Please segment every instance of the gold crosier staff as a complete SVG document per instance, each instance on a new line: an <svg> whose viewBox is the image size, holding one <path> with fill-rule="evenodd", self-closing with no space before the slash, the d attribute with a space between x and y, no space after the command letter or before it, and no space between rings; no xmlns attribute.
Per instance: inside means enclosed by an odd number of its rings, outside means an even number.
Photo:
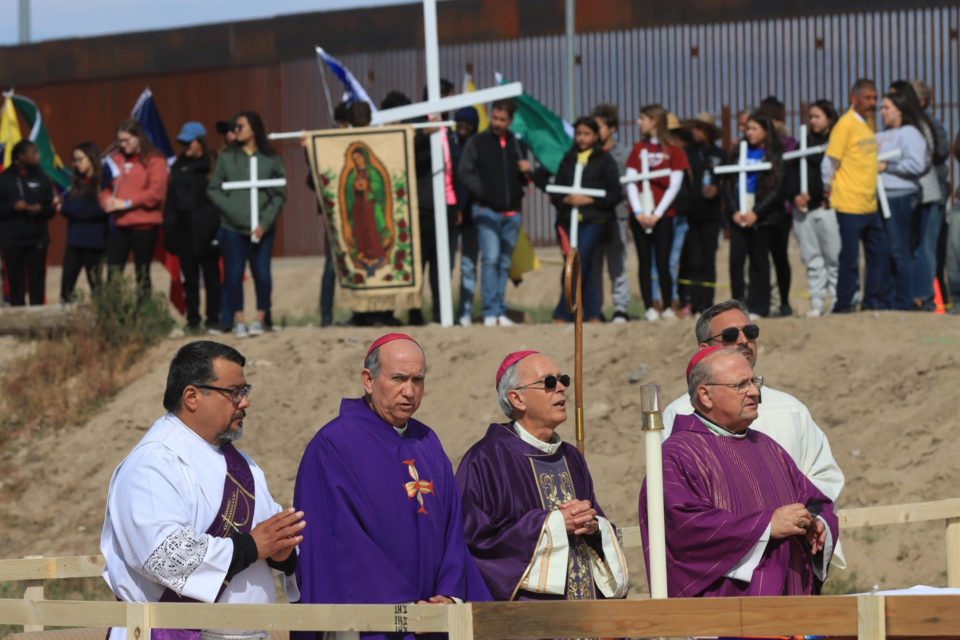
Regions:
<svg viewBox="0 0 960 640"><path fill-rule="evenodd" d="M583 407L583 385L582 381L583 359L583 319L581 265L580 254L576 248L570 248L565 259L564 272L564 294L569 311L573 314L575 325L575 366L574 377L576 413L575 420L577 448L582 455L585 451L585 441Z"/></svg>

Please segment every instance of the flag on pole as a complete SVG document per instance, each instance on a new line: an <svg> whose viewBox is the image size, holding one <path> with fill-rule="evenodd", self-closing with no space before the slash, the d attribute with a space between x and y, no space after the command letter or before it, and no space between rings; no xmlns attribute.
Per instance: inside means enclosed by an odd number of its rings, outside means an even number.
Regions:
<svg viewBox="0 0 960 640"><path fill-rule="evenodd" d="M478 133L483 131L489 127L489 118L484 104L477 104L473 105L478 114L479 121L477 129ZM476 91L476 86L472 78L472 73L465 73L463 84L463 89L464 93L467 93Z"/></svg>
<svg viewBox="0 0 960 640"><path fill-rule="evenodd" d="M174 154L161 117L154 100L151 90L147 88L142 93L135 104L132 111L132 117L139 122L151 143L167 157L169 164L175 158ZM184 291L180 265L178 256L165 252L161 229L160 237L155 248L154 258L163 263L171 279L171 286L169 294L170 301L182 315L186 308Z"/></svg>
<svg viewBox="0 0 960 640"><path fill-rule="evenodd" d="M37 147L40 157L40 166L45 175L63 190L70 185L70 174L62 160L57 153L43 121L42 113L36 103L25 96L13 93L10 98L17 112L23 119L29 128L29 138Z"/></svg>
<svg viewBox="0 0 960 640"><path fill-rule="evenodd" d="M22 138L19 123L14 105L12 99L11 94L5 94L2 110L0 113L0 171L12 165L12 149Z"/></svg>
<svg viewBox="0 0 960 640"><path fill-rule="evenodd" d="M343 100L349 103L359 100L363 101L369 104L371 109L371 113L376 113L378 110L376 105L370 98L363 87L357 80L350 70L345 67L341 62L332 56L325 52L323 48L318 46L316 52L319 58L334 74L341 82L344 86Z"/></svg>
<svg viewBox="0 0 960 640"><path fill-rule="evenodd" d="M539 162L552 173L555 174L563 157L572 146L574 134L573 127L528 94L524 93L514 99L517 107L510 129L527 143ZM506 84L507 80L500 73L496 73L496 84Z"/></svg>

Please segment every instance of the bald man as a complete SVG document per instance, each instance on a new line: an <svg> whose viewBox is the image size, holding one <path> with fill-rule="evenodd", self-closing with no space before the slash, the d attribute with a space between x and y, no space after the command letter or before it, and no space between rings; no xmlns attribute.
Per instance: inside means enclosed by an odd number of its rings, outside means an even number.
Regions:
<svg viewBox="0 0 960 640"><path fill-rule="evenodd" d="M468 451L457 470L457 481L462 494L467 543L495 600L542 600L624 598L628 584L627 567L612 524L606 520L597 502L589 470L578 449L562 441L555 431L566 419L566 391L571 381L549 356L533 351L520 351L506 356L497 372L496 383L500 406L510 421L505 424L491 424L485 436Z"/></svg>
<svg viewBox="0 0 960 640"><path fill-rule="evenodd" d="M465 545L460 502L451 464L433 430L413 418L421 403L426 377L425 354L413 338L405 334L388 334L375 341L367 351L361 375L363 397L342 400L339 416L321 428L305 450L298 473L294 498L297 509L318 523L301 544L298 571L302 603L402 604L413 603L445 604L468 600L490 600L490 596ZM363 638L413 638L414 634L362 634ZM338 640L358 636L353 632L337 635ZM301 638L314 638L315 633L299 634Z"/></svg>

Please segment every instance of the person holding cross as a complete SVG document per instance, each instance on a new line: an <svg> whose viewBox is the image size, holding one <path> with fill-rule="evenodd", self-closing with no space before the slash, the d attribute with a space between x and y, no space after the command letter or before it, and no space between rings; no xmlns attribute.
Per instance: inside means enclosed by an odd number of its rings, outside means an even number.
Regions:
<svg viewBox="0 0 960 640"><path fill-rule="evenodd" d="M770 249L783 224L782 219L786 215L782 187L783 178L782 151L779 137L771 119L762 113L753 112L748 119L746 129L746 164L769 163L770 169L747 172L745 193L739 193L734 183L726 190L727 209L732 212L730 262L730 275L733 297L741 302L745 299L751 315L765 317L769 315L771 298L770 279ZM743 266L749 256L749 290L745 288ZM730 163L743 162L737 149Z"/></svg>
<svg viewBox="0 0 960 640"><path fill-rule="evenodd" d="M840 238L835 211L829 207L823 189L820 170L823 154L817 153L797 160L789 165L785 177L785 195L793 204L793 229L799 245L802 260L806 268L810 303L807 317L818 317L826 313L825 298L835 301ZM809 106L808 115L809 131L806 142L808 147L826 145L832 128L837 122L838 114L829 100L818 100ZM806 165L807 178L805 185L802 176L802 166Z"/></svg>
<svg viewBox="0 0 960 640"><path fill-rule="evenodd" d="M550 197L557 210L556 231L563 256L571 249L571 228L573 215L579 216L577 246L583 267L584 320L590 322L602 322L602 286L598 289L592 275L594 253L615 231L615 207L623 199L616 160L602 148L597 120L592 117L581 117L574 123L575 139L573 146L561 161L554 181L554 185L572 185L576 188L604 190L603 198L579 194L555 194ZM562 292L553 316L556 321L569 322L572 318ZM579 183L576 178L579 166Z"/></svg>
<svg viewBox="0 0 960 640"><path fill-rule="evenodd" d="M455 477L462 496L466 542L495 600L575 600L625 597L628 585L627 565L614 528L598 505L590 473L583 455L572 445L562 441L556 431L567 418L566 392L572 382L550 357L537 351L525 350L508 354L497 369L496 386L500 407L510 421L504 424L491 424L484 437L469 449L460 464Z"/></svg>
<svg viewBox="0 0 960 640"><path fill-rule="evenodd" d="M268 143L262 120L257 112L247 111L234 118L236 138L218 158L207 191L210 199L221 211L220 246L223 257L224 293L221 309L221 323L226 331L232 327L237 338L260 335L272 325L270 316L272 285L270 261L275 234L275 226L286 197L285 186L258 187L257 182L269 179L282 180L285 174L282 158ZM243 273L248 260L255 286L257 310L255 320L247 327L244 314ZM225 183L250 181L242 187L230 188ZM256 189L256 203L251 202L250 189ZM256 176L251 176L251 166L256 166Z"/></svg>
<svg viewBox="0 0 960 640"><path fill-rule="evenodd" d="M630 223L639 261L639 282L645 307L645 318L653 322L661 317L661 312L654 307L651 270L652 254L655 253L663 309L662 316L666 318L676 318L672 295L673 285L669 262L673 238L674 202L681 189L684 174L689 168L687 157L680 142L668 129L666 109L657 103L642 107L637 123L643 139L635 145L627 162L628 169L643 173L669 168L669 175L649 180L649 190L645 189L643 198L636 182L631 182L626 189L633 216ZM648 158L647 167L643 166L643 155Z"/></svg>

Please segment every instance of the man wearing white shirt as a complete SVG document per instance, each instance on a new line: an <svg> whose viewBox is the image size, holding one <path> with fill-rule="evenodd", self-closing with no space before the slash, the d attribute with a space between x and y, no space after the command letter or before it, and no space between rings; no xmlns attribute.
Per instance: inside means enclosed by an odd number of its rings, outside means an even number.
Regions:
<svg viewBox="0 0 960 640"><path fill-rule="evenodd" d="M566 419L566 390L571 382L550 357L535 351L519 351L506 356L497 373L496 384L501 408L510 420L507 424L491 424L485 436L466 453L455 476L462 495L464 530L468 547L495 600L544 600L622 598L627 594L628 578L626 563L617 540L615 527L602 515L585 460L576 448L561 440L555 431Z"/></svg>
<svg viewBox="0 0 960 640"><path fill-rule="evenodd" d="M244 357L232 347L209 341L199 341L182 346L171 363L163 402L168 413L159 419L115 470L109 488L100 548L106 559L104 578L118 600L136 602L272 603L276 598L273 569L284 573L288 600L296 600L299 594L292 576L297 564L296 547L305 524L301 513L283 509L271 498L262 469L232 445L241 436L251 388L243 375ZM154 640L214 640L267 637L264 631L154 629ZM125 628L113 628L108 640L125 640Z"/></svg>

